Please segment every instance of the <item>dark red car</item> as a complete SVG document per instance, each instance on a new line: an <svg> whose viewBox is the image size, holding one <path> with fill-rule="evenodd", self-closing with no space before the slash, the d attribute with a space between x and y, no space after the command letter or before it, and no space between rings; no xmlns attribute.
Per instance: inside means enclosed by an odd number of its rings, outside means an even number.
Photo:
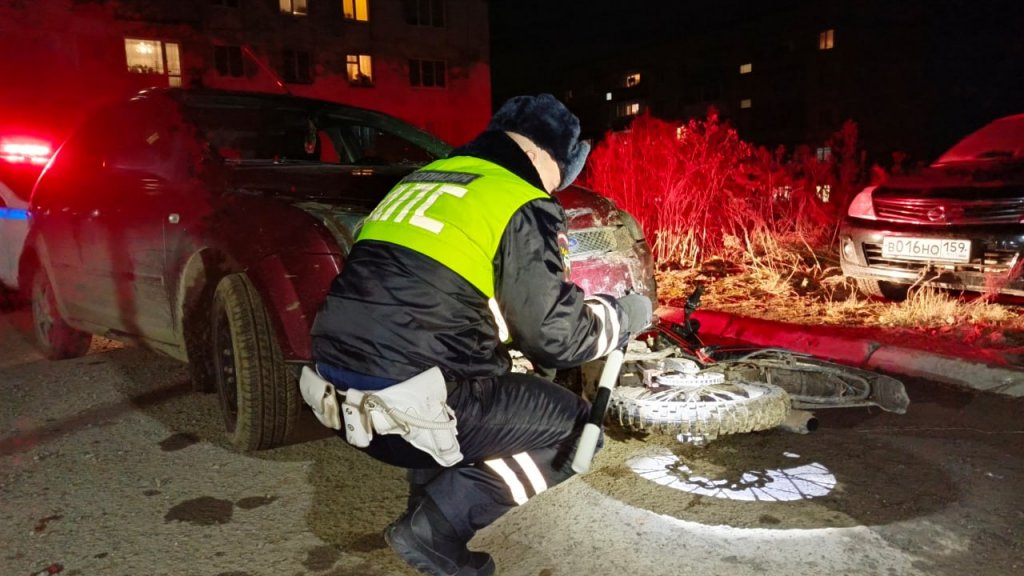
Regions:
<svg viewBox="0 0 1024 576"><path fill-rule="evenodd" d="M298 367L310 360L310 325L330 283L341 268L360 221L402 176L451 150L447 144L395 118L363 109L293 96L172 89L147 91L93 115L57 152L34 189L30 207L31 226L20 265L22 278L30 278L35 333L44 353L53 360L86 354L93 334L140 344L189 364L195 390L217 390L232 444L246 450L274 447L287 439L302 406L297 384ZM570 218L574 278L589 291L613 292L635 287L654 297L653 261L636 223L602 196L574 187L559 194Z"/></svg>

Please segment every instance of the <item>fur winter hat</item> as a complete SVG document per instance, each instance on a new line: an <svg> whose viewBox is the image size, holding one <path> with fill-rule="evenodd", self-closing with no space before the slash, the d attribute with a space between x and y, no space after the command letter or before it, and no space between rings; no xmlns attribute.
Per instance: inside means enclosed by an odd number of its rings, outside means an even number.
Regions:
<svg viewBox="0 0 1024 576"><path fill-rule="evenodd" d="M559 167L562 181L556 189L561 190L567 187L577 178L583 167L590 150L589 143L579 141L580 125L578 118L551 94L541 94L537 96L516 96L505 102L496 112L489 123L487 130L505 131L518 133L530 139L539 147L549 153Z"/></svg>

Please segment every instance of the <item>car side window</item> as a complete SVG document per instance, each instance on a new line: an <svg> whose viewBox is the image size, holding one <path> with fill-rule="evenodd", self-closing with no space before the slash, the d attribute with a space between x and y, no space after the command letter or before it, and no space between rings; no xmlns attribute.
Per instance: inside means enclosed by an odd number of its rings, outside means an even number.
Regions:
<svg viewBox="0 0 1024 576"><path fill-rule="evenodd" d="M127 107L117 121L117 125L110 128L117 135L110 143L105 155L105 165L108 170L129 174L167 179L173 178L175 172L174 141L177 133L174 113L172 109L154 102L146 102Z"/></svg>
<svg viewBox="0 0 1024 576"><path fill-rule="evenodd" d="M85 183L91 182L103 168L104 151L107 147L111 136L109 128L115 120L116 112L113 108L98 113L76 129L60 148L40 178L35 194L42 201L70 207L87 201L83 194L79 193Z"/></svg>
<svg viewBox="0 0 1024 576"><path fill-rule="evenodd" d="M355 164L374 165L421 165L431 161L435 158L426 150L410 141L392 133L364 124L351 123L340 127L341 137Z"/></svg>

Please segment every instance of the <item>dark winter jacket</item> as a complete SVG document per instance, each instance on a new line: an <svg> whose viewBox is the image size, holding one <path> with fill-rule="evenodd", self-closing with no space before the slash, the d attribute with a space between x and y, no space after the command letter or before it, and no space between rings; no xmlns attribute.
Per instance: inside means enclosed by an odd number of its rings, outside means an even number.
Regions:
<svg viewBox="0 0 1024 576"><path fill-rule="evenodd" d="M495 300L511 340L503 343L487 296L466 279L439 262L412 249L385 241L361 239L357 241L319 312L312 328L314 360L340 369L376 377L403 380L436 365L450 382L502 375L512 368L508 348L517 349L538 365L553 368L571 367L601 356L625 342L624 314L611 297L585 300L582 289L565 280L566 236L564 212L558 202L546 194L521 206L510 218L493 259ZM485 132L472 142L454 151L450 156L472 156L500 166L542 191L541 179L526 154L504 132ZM497 187L486 192L500 194Z"/></svg>

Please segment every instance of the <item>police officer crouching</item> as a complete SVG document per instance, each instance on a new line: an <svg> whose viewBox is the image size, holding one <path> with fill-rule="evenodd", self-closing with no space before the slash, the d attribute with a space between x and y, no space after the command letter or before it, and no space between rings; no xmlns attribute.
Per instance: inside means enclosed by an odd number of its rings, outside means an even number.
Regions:
<svg viewBox="0 0 1024 576"><path fill-rule="evenodd" d="M520 351L537 366L565 369L604 356L650 323L652 303L642 295L588 297L566 278L566 217L551 193L571 184L583 168L590 146L579 140L579 119L550 94L510 98L493 116L486 130L466 145L402 179L369 215L311 330L316 368L325 388L302 392L317 414L342 412L334 421L351 445L384 462L407 469L410 488L407 511L387 528L384 538L401 558L427 575L489 575L496 569L492 556L466 548L474 534L513 507L570 477L573 452L590 410L587 402L569 390L537 375L511 372L510 348ZM342 403L325 409L324 398Z"/></svg>

